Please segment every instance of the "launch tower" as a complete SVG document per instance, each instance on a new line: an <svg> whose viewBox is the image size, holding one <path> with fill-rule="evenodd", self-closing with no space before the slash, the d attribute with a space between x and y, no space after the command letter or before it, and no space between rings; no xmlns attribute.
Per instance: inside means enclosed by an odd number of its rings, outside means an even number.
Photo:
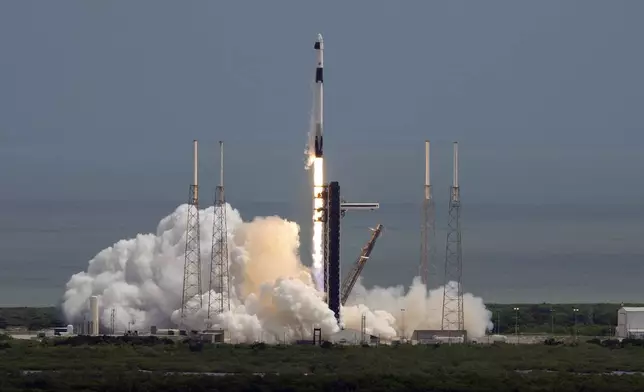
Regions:
<svg viewBox="0 0 644 392"><path fill-rule="evenodd" d="M193 142L193 183L190 187L189 192L188 208L186 232L185 256L180 326L184 328L186 319L192 317L202 308L201 285L200 235L198 185L198 143L196 139Z"/></svg>
<svg viewBox="0 0 644 392"><path fill-rule="evenodd" d="M214 209L213 232L211 253L210 274L207 322L209 328L212 324L212 317L223 312L230 310L229 265L229 256L227 242L227 218L224 188L224 175L223 142L220 140L220 181L216 189L214 203Z"/></svg>
<svg viewBox="0 0 644 392"><path fill-rule="evenodd" d="M324 283L325 297L330 309L333 311L338 322L340 322L341 289L340 248L340 230L341 220L344 216L347 210L374 210L379 209L379 203L365 202L367 203L356 203L342 202L340 195L340 186L338 182L330 182L325 188L322 194L323 201L322 219L324 223L324 253L323 257L324 269Z"/></svg>
<svg viewBox="0 0 644 392"><path fill-rule="evenodd" d="M327 218L328 230L327 234L328 246L324 249L328 249L328 253L325 257L325 264L327 264L328 278L328 285L324 285L328 288L327 300L329 307L334 313L337 321L340 322L340 286L341 282L340 271L340 226L341 214L340 187L338 182L331 182L327 189L328 193Z"/></svg>

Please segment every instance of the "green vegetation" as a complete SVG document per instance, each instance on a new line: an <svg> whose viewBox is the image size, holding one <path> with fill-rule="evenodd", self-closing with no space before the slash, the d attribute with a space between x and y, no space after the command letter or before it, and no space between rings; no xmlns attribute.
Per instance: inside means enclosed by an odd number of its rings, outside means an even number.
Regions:
<svg viewBox="0 0 644 392"><path fill-rule="evenodd" d="M245 373L261 372L296 373L360 373L369 372L378 374L403 373L410 371L431 372L437 369L449 369L453 371L483 370L493 372L504 372L518 370L545 370L579 372L634 371L644 370L644 348L636 343L606 347L597 344L561 345L515 345L511 344L483 345L396 346L360 347L343 346L326 348L306 345L273 346L260 343L249 345L198 345L148 337L103 338L99 337L74 337L35 341L9 340L0 352L0 370L98 370L121 371L134 370Z"/></svg>
<svg viewBox="0 0 644 392"><path fill-rule="evenodd" d="M64 319L59 309L55 307L9 307L5 308L0 308L0 329L4 329L14 327L24 327L33 330L61 326L65 324Z"/></svg>
<svg viewBox="0 0 644 392"><path fill-rule="evenodd" d="M493 313L494 333L509 334L514 333L515 325L515 319L518 313L518 323L520 333L552 333L561 335L574 334L575 317L578 334L584 336L612 336L617 322L617 312L622 304L545 304L487 304L488 309ZM624 306L644 306L640 304L624 304ZM518 312L513 309L519 307ZM579 309L575 313L574 309Z"/></svg>
<svg viewBox="0 0 644 392"><path fill-rule="evenodd" d="M642 387L644 378L640 376L584 376L541 373L521 374L486 374L435 372L428 374L413 372L397 375L384 374L376 376L361 374L325 375L306 375L227 376L223 377L125 373L90 374L64 373L41 375L17 376L4 379L0 378L0 388L3 392L26 391L74 391L130 392L221 391L229 392L248 391L326 391L330 392L363 391L393 392L400 391L538 391L630 392Z"/></svg>
<svg viewBox="0 0 644 392"><path fill-rule="evenodd" d="M343 391L395 391L399 390L490 391L542 390L627 391L644 389L644 375L612 375L612 371L644 371L644 341L602 341L595 339L570 346L549 338L544 345L469 345L352 347L270 346L259 343L252 345L205 345L145 337L46 339L42 341L22 341L0 334L0 391L51 391L72 390L95 391ZM619 304L488 304L497 333L512 334L517 320L520 333L539 333L571 336L575 325L580 336L607 336L614 332ZM23 327L33 330L66 325L60 310L54 307L40 308L0 308L0 328ZM204 375L203 372L233 373L225 376ZM197 374L184 374L171 372L197 372Z"/></svg>
<svg viewBox="0 0 644 392"><path fill-rule="evenodd" d="M603 344L582 343L577 345L510 345L504 344L480 345L399 346L363 347L270 346L260 343L249 345L205 345L145 337L106 338L77 337L38 341L0 340L0 391L38 390L43 391L77 390L94 391L231 391L258 390L305 391L324 390L329 391L466 390L491 391L542 390L626 391L644 388L644 375L619 376L603 374L612 371L640 371L644 369L644 345L639 341ZM229 376L169 373L170 372L201 372L236 373ZM252 373L263 373L263 377Z"/></svg>

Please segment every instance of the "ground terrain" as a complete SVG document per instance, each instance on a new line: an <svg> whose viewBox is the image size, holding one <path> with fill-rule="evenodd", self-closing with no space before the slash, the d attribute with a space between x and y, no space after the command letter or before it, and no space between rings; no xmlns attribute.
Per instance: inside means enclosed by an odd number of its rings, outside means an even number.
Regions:
<svg viewBox="0 0 644 392"><path fill-rule="evenodd" d="M193 342L176 342L148 337L119 338L97 337L82 337L47 339L42 341L16 340L4 336L0 345L0 374L0 391L47 390L155 391L174 390L196 391L215 390L239 391L244 390L334 390L416 390L421 389L446 390L571 390L624 391L644 388L644 377L638 373L644 370L644 343L640 341L622 343L597 341L563 344L554 341L538 345L495 344L491 345L387 346L378 347L311 345L270 346L259 343L251 345L203 345ZM616 371L634 374L614 375Z"/></svg>
<svg viewBox="0 0 644 392"><path fill-rule="evenodd" d="M544 344L522 345L507 344L418 346L340 347L327 344L323 346L271 346L260 343L249 345L205 345L184 341L177 342L147 337L130 338L82 337L36 340L19 340L0 334L0 391L156 391L389 391L418 390L451 391L547 391L623 391L644 390L644 343L637 341L621 342L585 338L548 341ZM500 321L500 333L513 334L516 320L522 333L551 333L554 325L555 335L572 336L576 325L579 335L599 336L608 335L616 322L616 312L620 305L612 304L573 305L491 304L487 306ZM26 327L35 330L65 324L58 309L48 308L0 308L0 328ZM514 307L520 308L517 321Z"/></svg>

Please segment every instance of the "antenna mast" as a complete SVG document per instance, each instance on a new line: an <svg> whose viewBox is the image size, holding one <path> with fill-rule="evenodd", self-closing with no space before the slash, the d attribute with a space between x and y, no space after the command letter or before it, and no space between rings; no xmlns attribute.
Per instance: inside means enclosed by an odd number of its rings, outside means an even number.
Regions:
<svg viewBox="0 0 644 392"><path fill-rule="evenodd" d="M213 317L226 311L230 310L229 256L227 242L227 218L224 185L224 167L223 142L219 141L220 153L220 181L215 191L214 208L213 233L211 253L210 275L207 323L210 328L213 323Z"/></svg>
<svg viewBox="0 0 644 392"><path fill-rule="evenodd" d="M201 310L203 305L202 300L200 244L200 235L198 185L198 143L196 139L193 142L193 183L190 187L189 193L188 212L186 231L186 241L182 301L180 327L186 327L186 320L195 316L198 311Z"/></svg>
<svg viewBox="0 0 644 392"><path fill-rule="evenodd" d="M442 323L441 330L456 330L460 331L464 330L463 298L462 281L462 255L461 238L460 215L460 191L458 179L458 143L454 141L454 161L453 184L450 189L449 218L446 246L445 271Z"/></svg>
<svg viewBox="0 0 644 392"><path fill-rule="evenodd" d="M435 247L435 209L430 178L430 143L428 139L425 142L425 176L424 195L422 204L421 243L419 270L419 274L422 282L428 290L429 284L430 274L435 276L436 272L434 267Z"/></svg>

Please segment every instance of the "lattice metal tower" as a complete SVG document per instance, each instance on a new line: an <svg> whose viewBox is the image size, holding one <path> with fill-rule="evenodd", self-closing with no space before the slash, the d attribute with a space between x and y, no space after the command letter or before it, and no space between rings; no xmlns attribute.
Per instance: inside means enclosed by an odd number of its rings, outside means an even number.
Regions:
<svg viewBox="0 0 644 392"><path fill-rule="evenodd" d="M444 291L442 315L442 324L441 329L446 330L464 330L463 298L462 281L462 257L461 238L460 215L460 191L458 181L458 144L454 141L454 161L453 184L450 189L449 218L446 246Z"/></svg>
<svg viewBox="0 0 644 392"><path fill-rule="evenodd" d="M423 284L428 288L430 276L434 276L438 273L435 264L435 206L432 193L432 189L430 179L430 143L428 139L425 142L425 177L424 194L422 206L421 243L419 270L419 275Z"/></svg>
<svg viewBox="0 0 644 392"><path fill-rule="evenodd" d="M111 334L114 335L115 333L115 324L116 310L117 309L113 308L111 310L110 320L111 330Z"/></svg>
<svg viewBox="0 0 644 392"><path fill-rule="evenodd" d="M190 187L188 205L188 213L186 231L185 262L184 267L183 288L180 326L185 326L186 319L194 316L203 306L202 300L200 244L200 235L198 185L198 143L195 139L193 142L193 183Z"/></svg>
<svg viewBox="0 0 644 392"><path fill-rule="evenodd" d="M211 254L209 291L208 308L208 320L207 324L212 325L212 317L223 312L230 310L229 255L227 241L227 218L224 188L224 176L223 143L224 142L220 141L220 181L216 189L214 203L214 209L213 232Z"/></svg>

